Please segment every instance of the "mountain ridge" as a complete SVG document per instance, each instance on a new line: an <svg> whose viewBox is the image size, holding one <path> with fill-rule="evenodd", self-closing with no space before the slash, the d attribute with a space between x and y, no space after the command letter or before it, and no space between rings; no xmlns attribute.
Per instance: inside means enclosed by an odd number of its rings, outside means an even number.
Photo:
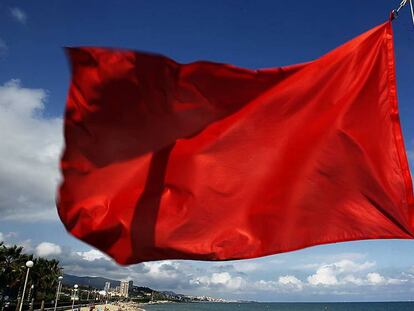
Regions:
<svg viewBox="0 0 414 311"><path fill-rule="evenodd" d="M143 297L148 300L166 301L183 302L226 302L226 300L219 298L215 298L207 296L193 296L181 294L176 293L172 291L158 291L148 287L134 285L129 289L130 299L139 299ZM115 287L120 286L121 281L107 278L103 277L89 276L78 276L70 274L64 274L63 277L62 283L67 286L71 287L76 284L81 287L92 288L98 290L103 290L106 282L110 282L111 288Z"/></svg>

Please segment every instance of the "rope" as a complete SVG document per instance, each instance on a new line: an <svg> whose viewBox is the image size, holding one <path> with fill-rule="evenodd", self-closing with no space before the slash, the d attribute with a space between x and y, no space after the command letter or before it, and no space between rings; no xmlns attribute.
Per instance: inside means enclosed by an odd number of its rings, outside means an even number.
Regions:
<svg viewBox="0 0 414 311"><path fill-rule="evenodd" d="M413 0L402 0L397 9L395 9L391 12L392 16L393 19L397 18L400 10L408 3L410 4L411 12L412 21L414 26L414 11Z"/></svg>
<svg viewBox="0 0 414 311"><path fill-rule="evenodd" d="M398 14L402 7L403 7L407 4L408 0L402 0L398 8L395 10L394 11L398 17ZM410 0L410 2L411 4L411 0Z"/></svg>

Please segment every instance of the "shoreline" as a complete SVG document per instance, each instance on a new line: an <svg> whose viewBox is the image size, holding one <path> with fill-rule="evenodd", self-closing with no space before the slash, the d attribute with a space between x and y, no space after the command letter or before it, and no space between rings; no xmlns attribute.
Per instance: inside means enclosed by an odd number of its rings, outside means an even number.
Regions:
<svg viewBox="0 0 414 311"><path fill-rule="evenodd" d="M366 305L375 304L414 304L414 301L406 300L408 301L394 301L372 302L258 302L254 301L236 302L200 302L194 303L215 304L215 303L222 304L239 304L268 305L275 305L279 304L284 305L323 305L326 307L334 305L338 305L349 304L347 305L358 304ZM145 307L146 305L157 304L155 305L172 304L181 304L169 301L156 301L158 302L147 303L125 302L117 302L113 304L108 303L106 306L106 311L148 311ZM93 311L105 311L105 304L99 304L94 307ZM90 311L89 307L82 307L77 311ZM68 309L64 309L64 311L70 311L73 309L69 308ZM190 302L185 303L186 304L195 304Z"/></svg>
<svg viewBox="0 0 414 311"><path fill-rule="evenodd" d="M131 302L117 302L119 303L113 304L109 303L105 305L106 304L101 304L95 305L94 309L92 310L97 311L105 311L105 306L107 311L146 311L142 306L142 304L135 303ZM91 309L88 307L81 307L81 308L77 310L81 311L88 311ZM64 311L70 311L73 309L69 308Z"/></svg>

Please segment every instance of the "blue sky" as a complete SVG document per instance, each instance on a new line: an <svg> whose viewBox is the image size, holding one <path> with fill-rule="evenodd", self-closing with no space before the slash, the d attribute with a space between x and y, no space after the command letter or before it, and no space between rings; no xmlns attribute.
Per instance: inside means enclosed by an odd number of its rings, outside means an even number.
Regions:
<svg viewBox="0 0 414 311"><path fill-rule="evenodd" d="M121 268L98 252L68 235L59 221L54 206L54 195L59 176L57 162L62 144L62 118L69 79L68 65L62 47L84 45L121 47L164 54L182 62L204 59L251 68L275 67L312 60L359 34L386 20L390 11L399 1L372 0L368 1L165 1L6 1L0 3L0 142L0 238L8 243L18 243L36 254L60 259L67 273L105 276L121 279L131 278L137 283L157 288L192 294L206 294L227 298L275 301L357 301L414 300L414 241L363 241L320 246L294 252L246 261L214 263L187 261L170 261L150 263ZM394 24L398 88L402 124L409 156L414 160L414 131L413 81L414 67L414 28L409 17L409 9L405 8Z"/></svg>

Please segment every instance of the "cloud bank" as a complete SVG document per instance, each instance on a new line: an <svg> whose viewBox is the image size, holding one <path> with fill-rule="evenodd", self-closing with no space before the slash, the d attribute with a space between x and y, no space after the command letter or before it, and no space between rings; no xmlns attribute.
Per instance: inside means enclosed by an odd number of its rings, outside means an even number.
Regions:
<svg viewBox="0 0 414 311"><path fill-rule="evenodd" d="M56 219L55 202L55 191L59 178L58 161L62 144L62 118L46 118L43 114L48 93L42 89L34 89L24 88L19 80L11 80L0 86L0 142L0 157L3 161L0 161L0 220L11 220L34 221Z"/></svg>
<svg viewBox="0 0 414 311"><path fill-rule="evenodd" d="M47 242L43 242L36 246L35 252L36 256L41 257L47 257L60 255L62 252L62 250L60 246L53 243Z"/></svg>
<svg viewBox="0 0 414 311"><path fill-rule="evenodd" d="M275 270L274 258L270 257L254 261L240 261L200 263L195 261L169 260L143 263L126 267L117 265L114 261L96 249L88 249L81 251L46 241L36 244L29 240L18 242L18 234L11 232L0 232L0 240L5 240L6 244L18 244L24 246L26 251L35 253L38 257L54 258L59 260L64 269L64 273L82 276L98 276L118 280L133 280L136 285L149 287L159 290L169 290L189 295L207 295L219 298L249 300L276 301L366 301L408 300L412 295L414 284L414 267L389 270L385 270L377 266L376 262L367 260L365 254L340 254L333 256L321 256L321 262L312 262L307 257L308 265L299 269L290 267L282 264L285 269Z"/></svg>

